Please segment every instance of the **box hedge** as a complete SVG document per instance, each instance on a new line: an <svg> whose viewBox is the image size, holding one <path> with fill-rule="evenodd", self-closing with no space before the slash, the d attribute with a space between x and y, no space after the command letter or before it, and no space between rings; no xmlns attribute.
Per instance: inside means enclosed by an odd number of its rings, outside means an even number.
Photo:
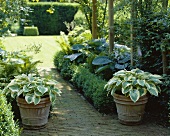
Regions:
<svg viewBox="0 0 170 136"><path fill-rule="evenodd" d="M82 92L87 99L93 104L95 108L101 112L106 113L108 113L112 111L115 111L115 105L113 101L113 97L109 95L110 96L107 96L107 92L104 90L104 86L106 83L106 81L105 81L99 77L89 71L90 70L86 68L80 65L81 66L77 66L73 64L71 64L69 59L65 59L64 56L65 54L61 51L56 53L54 57L54 64L57 69L58 70L59 70L61 75L65 78L69 79L79 91L83 91Z"/></svg>
<svg viewBox="0 0 170 136"><path fill-rule="evenodd" d="M14 119L13 114L11 110L11 106L12 105L8 104L7 103L5 96L2 95L2 93L0 93L0 136L20 136L20 132L21 132L18 125L17 125L15 121L14 123L13 117Z"/></svg>
<svg viewBox="0 0 170 136"><path fill-rule="evenodd" d="M60 31L66 32L67 34L67 28L64 23L64 22L68 22L69 23L73 21L74 17L75 14L77 13L79 5L74 3L74 4L69 3L64 3L52 2L54 3L48 2L28 2L28 6L35 11L31 12L28 18L28 20L32 20L32 24L38 27L40 35L56 35L60 34ZM54 12L50 14L50 13L46 11L51 8L55 11Z"/></svg>
<svg viewBox="0 0 170 136"><path fill-rule="evenodd" d="M28 36L38 36L39 34L38 28L36 27L24 27L24 30L23 35Z"/></svg>

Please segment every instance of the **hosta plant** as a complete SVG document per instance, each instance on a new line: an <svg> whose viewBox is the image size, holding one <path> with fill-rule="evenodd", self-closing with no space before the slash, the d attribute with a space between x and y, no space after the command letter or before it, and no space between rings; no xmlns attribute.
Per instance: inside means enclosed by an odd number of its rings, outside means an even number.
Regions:
<svg viewBox="0 0 170 136"><path fill-rule="evenodd" d="M57 93L60 97L61 91L56 87L57 81L54 81L56 80L41 77L31 74L25 75L27 74L22 74L17 76L5 87L3 91L6 95L9 94L14 98L19 97L24 97L26 101L28 104L33 103L36 105L41 101L41 98L49 96L50 97L50 101L53 102L56 100L56 95Z"/></svg>
<svg viewBox="0 0 170 136"><path fill-rule="evenodd" d="M148 72L145 72L137 68L135 69L130 70L132 71L122 70L121 70L115 73L112 78L108 81L104 88L112 94L110 95L114 95L114 93L125 95L125 96L130 97L130 98L133 102L137 102L141 96L143 96L149 93L152 95L157 96L159 95L157 94L161 92L159 85L163 82L161 81L162 77L160 75L152 74Z"/></svg>

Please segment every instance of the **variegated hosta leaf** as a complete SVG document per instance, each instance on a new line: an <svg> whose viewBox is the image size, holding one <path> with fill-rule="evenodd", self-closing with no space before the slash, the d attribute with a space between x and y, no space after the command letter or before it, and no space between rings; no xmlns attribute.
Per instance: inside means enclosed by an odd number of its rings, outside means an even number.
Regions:
<svg viewBox="0 0 170 136"><path fill-rule="evenodd" d="M12 91L10 92L18 92L19 90L19 85L15 84L10 86L9 85L9 89Z"/></svg>
<svg viewBox="0 0 170 136"><path fill-rule="evenodd" d="M117 88L122 82L121 79L120 81L119 79L116 84Z"/></svg>
<svg viewBox="0 0 170 136"><path fill-rule="evenodd" d="M23 89L21 89L17 92L17 96L19 96L23 93Z"/></svg>
<svg viewBox="0 0 170 136"><path fill-rule="evenodd" d="M23 87L23 92L25 92L25 93L30 91L30 89L28 89L28 88L25 84Z"/></svg>
<svg viewBox="0 0 170 136"><path fill-rule="evenodd" d="M139 91L135 89L135 90L130 91L130 92L129 94L131 99L135 104L136 100L137 102L140 97L140 92Z"/></svg>
<svg viewBox="0 0 170 136"><path fill-rule="evenodd" d="M154 88L155 87L151 87L147 90L151 93L150 94L157 96L158 96L158 91L156 87Z"/></svg>
<svg viewBox="0 0 170 136"><path fill-rule="evenodd" d="M145 80L139 80L138 78L137 82L139 85L144 86L145 84Z"/></svg>
<svg viewBox="0 0 170 136"><path fill-rule="evenodd" d="M51 90L50 93L50 98L51 102L54 102L56 100L56 96L54 92L53 94Z"/></svg>
<svg viewBox="0 0 170 136"><path fill-rule="evenodd" d="M146 88L147 86L147 90L149 90L151 86L146 82L145 83Z"/></svg>
<svg viewBox="0 0 170 136"><path fill-rule="evenodd" d="M157 89L160 94L161 90L159 86L156 86Z"/></svg>
<svg viewBox="0 0 170 136"><path fill-rule="evenodd" d="M137 87L137 91L138 89L140 93L140 96L142 96L146 95L147 91L145 88Z"/></svg>
<svg viewBox="0 0 170 136"><path fill-rule="evenodd" d="M36 90L34 92L35 97L36 96L42 96L43 95L40 91Z"/></svg>
<svg viewBox="0 0 170 136"><path fill-rule="evenodd" d="M51 91L54 93L60 95L58 96L62 96L60 94L62 93L59 89L55 88Z"/></svg>
<svg viewBox="0 0 170 136"><path fill-rule="evenodd" d="M33 99L34 97L33 101L36 106L41 100L41 97L39 96L35 96L36 95L34 95Z"/></svg>
<svg viewBox="0 0 170 136"><path fill-rule="evenodd" d="M131 85L132 84L126 81L124 82L122 82L122 88L125 88Z"/></svg>
<svg viewBox="0 0 170 136"><path fill-rule="evenodd" d="M42 95L47 92L48 92L48 88L43 86L39 86L37 87L38 91L42 93Z"/></svg>
<svg viewBox="0 0 170 136"><path fill-rule="evenodd" d="M25 97L25 99L28 104L32 103L34 98L34 94L27 94Z"/></svg>
<svg viewBox="0 0 170 136"><path fill-rule="evenodd" d="M128 92L132 91L132 86L129 86L125 88L122 87L122 92L123 94L127 94Z"/></svg>
<svg viewBox="0 0 170 136"><path fill-rule="evenodd" d="M116 88L112 88L111 93L112 97L113 96L116 90Z"/></svg>

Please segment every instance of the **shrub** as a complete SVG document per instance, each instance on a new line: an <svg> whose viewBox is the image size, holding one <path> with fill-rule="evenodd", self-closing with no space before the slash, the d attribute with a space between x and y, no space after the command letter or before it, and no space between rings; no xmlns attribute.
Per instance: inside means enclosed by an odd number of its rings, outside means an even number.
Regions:
<svg viewBox="0 0 170 136"><path fill-rule="evenodd" d="M109 95L108 97L106 91L104 91L104 86L106 83L107 82L103 80L99 77L90 72L89 70L81 66L74 66L74 72L72 76L72 80L71 80L78 88L82 88L82 90L85 96L93 103L95 108L99 110L101 112L105 112L105 113L109 112L114 109L114 105L113 98Z"/></svg>
<svg viewBox="0 0 170 136"><path fill-rule="evenodd" d="M3 136L20 136L20 132L21 132L18 126L14 121L13 118L13 114L11 110L11 106L9 103L8 105L6 99L0 92L0 135Z"/></svg>
<svg viewBox="0 0 170 136"><path fill-rule="evenodd" d="M24 30L23 35L28 36L38 36L39 34L38 28L36 27L24 27Z"/></svg>
<svg viewBox="0 0 170 136"><path fill-rule="evenodd" d="M73 21L74 17L74 16L78 10L78 4L74 4L68 3L70 4L54 2L53 1L52 6L50 2L42 2L34 3L30 2L32 3L28 3L28 6L35 11L29 14L31 15L28 18L28 20L32 20L32 23L38 27L40 35L47 35L51 34L51 35L55 34L60 34L60 31L66 32L67 34L67 29L64 23L64 22L68 22L69 23ZM48 12L51 11L53 12Z"/></svg>

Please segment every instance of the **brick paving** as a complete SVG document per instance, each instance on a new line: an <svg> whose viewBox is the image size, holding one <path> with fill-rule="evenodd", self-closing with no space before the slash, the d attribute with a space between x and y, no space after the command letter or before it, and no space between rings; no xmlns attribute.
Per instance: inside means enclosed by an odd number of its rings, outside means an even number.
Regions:
<svg viewBox="0 0 170 136"><path fill-rule="evenodd" d="M62 96L58 98L54 107L52 111L52 115L49 119L49 121L45 128L38 130L23 130L21 136L166 136L170 135L170 132L168 128L165 128L161 126L159 126L151 122L145 122L137 126L127 126L120 124L117 118L117 115L108 116L106 115L104 116L101 114L89 104L83 96L77 92L75 90L70 84L63 80L57 72L55 72L57 82L58 80L59 82L58 87L63 91Z"/></svg>

